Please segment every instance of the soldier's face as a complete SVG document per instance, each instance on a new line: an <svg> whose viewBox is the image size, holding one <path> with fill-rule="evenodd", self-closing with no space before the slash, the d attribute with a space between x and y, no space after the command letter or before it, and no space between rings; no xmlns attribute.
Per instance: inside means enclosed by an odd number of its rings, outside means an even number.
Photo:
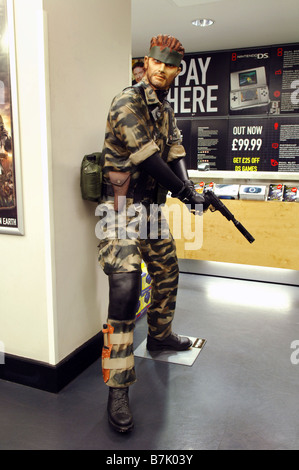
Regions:
<svg viewBox="0 0 299 470"><path fill-rule="evenodd" d="M146 56L144 59L144 67L146 72L146 76L149 82L153 89L162 90L167 90L170 86L177 75L180 73L181 69L176 66L164 63L154 58L150 58Z"/></svg>

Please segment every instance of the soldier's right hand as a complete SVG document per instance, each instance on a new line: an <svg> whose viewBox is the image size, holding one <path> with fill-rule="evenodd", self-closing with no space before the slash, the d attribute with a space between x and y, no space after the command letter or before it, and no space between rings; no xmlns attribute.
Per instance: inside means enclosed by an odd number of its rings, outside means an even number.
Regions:
<svg viewBox="0 0 299 470"><path fill-rule="evenodd" d="M200 212L204 212L209 208L210 204L205 198L204 194L199 194L195 189L192 181L189 180L184 182L184 186L183 187L178 194L172 194L172 196L177 198L190 207L190 211L199 213Z"/></svg>

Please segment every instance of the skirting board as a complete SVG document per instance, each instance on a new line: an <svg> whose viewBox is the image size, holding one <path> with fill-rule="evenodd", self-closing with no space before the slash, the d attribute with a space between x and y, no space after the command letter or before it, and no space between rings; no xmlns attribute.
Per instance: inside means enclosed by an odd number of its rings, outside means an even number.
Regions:
<svg viewBox="0 0 299 470"><path fill-rule="evenodd" d="M55 366L41 362L8 354L5 354L3 364L0 364L0 379L5 380L54 393L58 393L61 390L101 356L103 344L103 334L100 332L77 349Z"/></svg>

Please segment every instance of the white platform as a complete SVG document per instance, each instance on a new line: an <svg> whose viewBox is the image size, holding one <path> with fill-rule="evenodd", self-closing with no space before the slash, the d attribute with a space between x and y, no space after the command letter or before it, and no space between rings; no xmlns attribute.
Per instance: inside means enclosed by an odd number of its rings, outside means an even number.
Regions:
<svg viewBox="0 0 299 470"><path fill-rule="evenodd" d="M187 336L192 340L192 346L188 350L184 351L167 351L149 352L146 348L146 339L138 346L134 352L135 356L154 360L159 361L179 364L188 366L192 366L205 344L207 340L194 337Z"/></svg>

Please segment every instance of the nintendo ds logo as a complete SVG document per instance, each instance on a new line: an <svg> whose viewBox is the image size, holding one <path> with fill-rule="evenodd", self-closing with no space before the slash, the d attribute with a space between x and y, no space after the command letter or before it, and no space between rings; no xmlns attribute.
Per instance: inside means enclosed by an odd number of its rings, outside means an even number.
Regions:
<svg viewBox="0 0 299 470"><path fill-rule="evenodd" d="M232 57L231 59L232 61L236 61L238 59L249 58L253 58L261 60L262 59L269 59L269 53L265 52L266 53L261 53L247 54L239 55L236 53L232 53Z"/></svg>

